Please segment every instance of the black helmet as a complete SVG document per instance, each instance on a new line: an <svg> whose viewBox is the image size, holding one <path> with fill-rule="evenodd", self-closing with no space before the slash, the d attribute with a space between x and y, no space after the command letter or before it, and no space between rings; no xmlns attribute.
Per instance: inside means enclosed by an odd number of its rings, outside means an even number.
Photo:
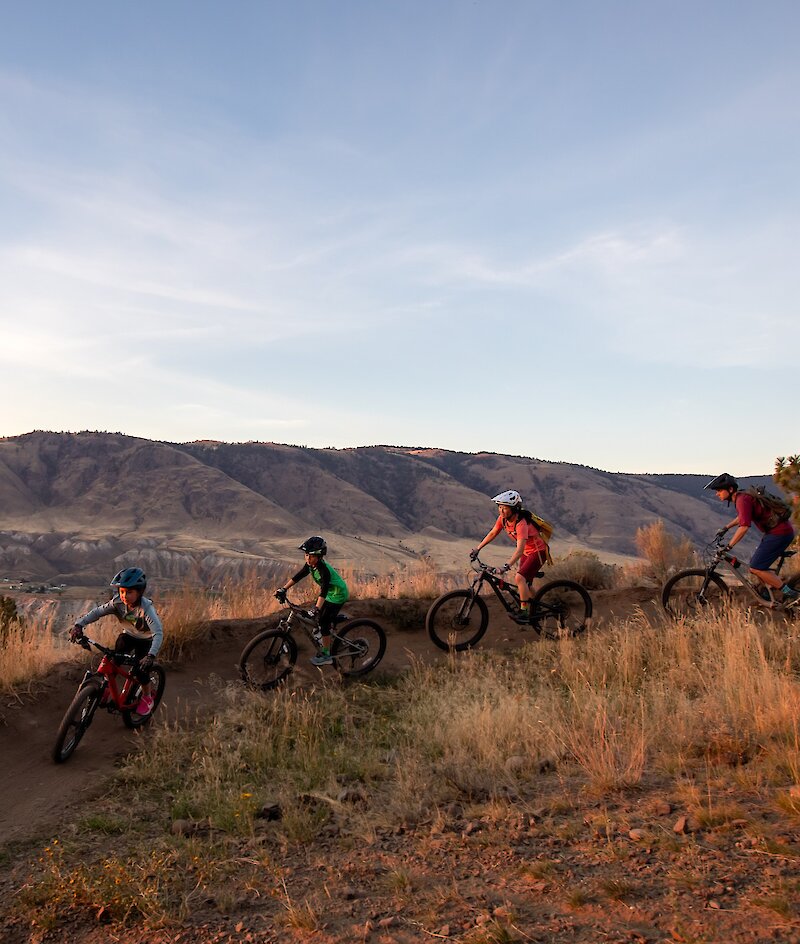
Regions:
<svg viewBox="0 0 800 944"><path fill-rule="evenodd" d="M146 575L139 567L130 567L120 571L111 581L110 586L114 588L121 588L137 590L142 592L146 589L147 581Z"/></svg>
<svg viewBox="0 0 800 944"><path fill-rule="evenodd" d="M719 490L738 491L738 482L734 477L727 473L722 473L714 478L705 485L703 489L714 490Z"/></svg>
<svg viewBox="0 0 800 944"><path fill-rule="evenodd" d="M311 536L302 543L298 548L309 554L323 556L327 553L327 545L324 538L320 536Z"/></svg>

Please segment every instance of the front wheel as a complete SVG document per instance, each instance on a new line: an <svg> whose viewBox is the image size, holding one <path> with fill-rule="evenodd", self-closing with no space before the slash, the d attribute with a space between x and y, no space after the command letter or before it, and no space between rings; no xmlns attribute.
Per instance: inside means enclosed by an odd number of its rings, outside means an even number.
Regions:
<svg viewBox="0 0 800 944"><path fill-rule="evenodd" d="M709 573L703 568L683 570L671 577L663 587L661 601L665 610L676 619L697 617L702 613L721 608L730 595L730 590L721 577L715 573Z"/></svg>
<svg viewBox="0 0 800 944"><path fill-rule="evenodd" d="M456 590L443 595L433 602L426 616L425 625L432 642L443 651L463 651L475 646L484 635L488 626L488 609L485 601L470 590Z"/></svg>
<svg viewBox="0 0 800 944"><path fill-rule="evenodd" d="M162 667L157 664L153 664L149 671L149 678L151 686L151 692L153 696L153 707L149 713L141 715L134 711L126 710L122 712L122 720L126 726L133 729L141 727L147 724L151 719L163 696L165 685L165 673Z"/></svg>
<svg viewBox="0 0 800 944"><path fill-rule="evenodd" d="M375 668L384 656L386 648L386 637L383 628L377 623L368 619L353 619L335 634L331 649L331 655L338 670L342 675L352 677L365 674Z"/></svg>
<svg viewBox="0 0 800 944"><path fill-rule="evenodd" d="M64 716L59 727L52 753L53 760L57 763L63 763L72 755L89 726L100 700L104 686L99 680L90 680L79 688Z"/></svg>
<svg viewBox="0 0 800 944"><path fill-rule="evenodd" d="M297 660L298 652L296 642L290 634L274 628L256 636L247 644L240 657L239 670L242 679L249 687L265 691L278 687L290 674Z"/></svg>
<svg viewBox="0 0 800 944"><path fill-rule="evenodd" d="M577 582L566 580L555 580L547 583L536 593L531 602L532 621L541 636L551 639L559 639L576 636L586 629L592 614L593 607L591 597L585 588Z"/></svg>

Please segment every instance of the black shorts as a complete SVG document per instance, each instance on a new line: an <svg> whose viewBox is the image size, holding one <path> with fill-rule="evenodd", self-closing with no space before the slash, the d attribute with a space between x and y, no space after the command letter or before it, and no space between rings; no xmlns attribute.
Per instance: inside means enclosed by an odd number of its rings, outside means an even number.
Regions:
<svg viewBox="0 0 800 944"><path fill-rule="evenodd" d="M114 646L115 652L122 654L131 654L135 656L137 662L149 653L152 640L148 639L140 639L123 632L118 636ZM138 665L134 665L131 670L134 677L142 684L149 682L149 674L139 669Z"/></svg>

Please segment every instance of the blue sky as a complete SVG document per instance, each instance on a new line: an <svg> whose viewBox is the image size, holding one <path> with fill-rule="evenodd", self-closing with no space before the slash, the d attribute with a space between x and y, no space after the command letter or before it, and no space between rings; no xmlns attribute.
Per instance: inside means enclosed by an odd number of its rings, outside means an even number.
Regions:
<svg viewBox="0 0 800 944"><path fill-rule="evenodd" d="M800 277L797 259L800 80L800 4L793 2L499 2L302 2L32 3L5 5L0 44L0 436L40 429L108 429L160 440L262 440L321 446L389 444L510 453L626 471L757 474L771 471L775 456L800 450L794 393Z"/></svg>

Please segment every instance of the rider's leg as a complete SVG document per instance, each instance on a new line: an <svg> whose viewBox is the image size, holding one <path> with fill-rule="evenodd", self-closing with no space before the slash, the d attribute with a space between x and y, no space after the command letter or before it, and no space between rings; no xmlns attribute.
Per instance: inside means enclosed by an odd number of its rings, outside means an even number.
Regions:
<svg viewBox="0 0 800 944"><path fill-rule="evenodd" d="M115 643L115 651L122 654L133 654L137 659L137 664L132 667L131 673L141 685L142 690L140 699L135 709L138 714L148 714L152 708L152 685L149 674L138 668L138 661L149 653L151 643L150 639L140 639L123 632L118 637Z"/></svg>
<svg viewBox="0 0 800 944"><path fill-rule="evenodd" d="M337 604L325 601L320 611L319 620L321 639L320 651L312 659L312 663L319 665L327 664L332 661L330 656L331 634L331 630L335 616L337 615L343 604Z"/></svg>
<svg viewBox="0 0 800 944"><path fill-rule="evenodd" d="M520 596L520 620L525 621L530 619L530 602L532 595L531 582L539 573L546 559L546 549L525 555L521 558L515 580Z"/></svg>
<svg viewBox="0 0 800 944"><path fill-rule="evenodd" d="M789 534L765 534L750 562L749 568L751 573L764 584L775 590L780 590L787 596L793 596L797 593L790 587L773 571L769 569L782 553L792 542L794 534L790 532Z"/></svg>

